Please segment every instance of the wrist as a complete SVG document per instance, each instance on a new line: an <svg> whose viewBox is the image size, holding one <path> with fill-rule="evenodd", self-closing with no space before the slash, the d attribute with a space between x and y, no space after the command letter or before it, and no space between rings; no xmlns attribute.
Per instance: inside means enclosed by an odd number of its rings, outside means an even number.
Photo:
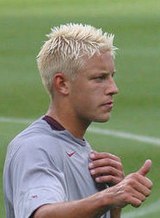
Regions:
<svg viewBox="0 0 160 218"><path fill-rule="evenodd" d="M114 194L112 190L112 188L108 188L104 190L100 192L99 191L97 198L98 196L99 203L102 208L107 208L109 210L113 209L116 205L115 206L114 199Z"/></svg>

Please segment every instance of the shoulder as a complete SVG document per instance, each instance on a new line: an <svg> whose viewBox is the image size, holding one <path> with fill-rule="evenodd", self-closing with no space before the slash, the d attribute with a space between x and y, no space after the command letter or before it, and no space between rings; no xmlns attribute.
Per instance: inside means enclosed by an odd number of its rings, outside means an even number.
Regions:
<svg viewBox="0 0 160 218"><path fill-rule="evenodd" d="M57 134L52 131L47 123L41 119L39 119L33 123L15 137L10 143L7 150L7 155L9 159L13 158L13 156L17 155L21 155L21 156L25 155L29 155L31 157L32 155L39 154L49 154L52 147L58 143L58 140L56 135Z"/></svg>

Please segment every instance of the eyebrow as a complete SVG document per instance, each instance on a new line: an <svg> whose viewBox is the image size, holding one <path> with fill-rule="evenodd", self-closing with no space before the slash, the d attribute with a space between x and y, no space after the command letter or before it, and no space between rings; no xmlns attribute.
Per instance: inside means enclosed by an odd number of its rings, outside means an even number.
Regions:
<svg viewBox="0 0 160 218"><path fill-rule="evenodd" d="M116 71L115 69L113 72L104 71L100 71L102 72L100 73L109 74L115 75Z"/></svg>

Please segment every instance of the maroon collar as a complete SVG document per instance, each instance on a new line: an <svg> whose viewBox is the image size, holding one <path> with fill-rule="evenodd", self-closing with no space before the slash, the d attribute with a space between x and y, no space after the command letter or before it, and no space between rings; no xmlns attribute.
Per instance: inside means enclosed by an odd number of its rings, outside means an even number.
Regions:
<svg viewBox="0 0 160 218"><path fill-rule="evenodd" d="M42 119L46 121L50 126L53 130L56 130L61 131L66 129L59 123L54 119L52 117L45 115Z"/></svg>

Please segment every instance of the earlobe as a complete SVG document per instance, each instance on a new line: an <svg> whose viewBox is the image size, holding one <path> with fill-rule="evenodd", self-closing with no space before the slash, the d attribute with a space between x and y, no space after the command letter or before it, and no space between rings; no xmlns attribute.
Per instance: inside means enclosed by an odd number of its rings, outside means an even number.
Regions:
<svg viewBox="0 0 160 218"><path fill-rule="evenodd" d="M53 79L53 84L55 91L56 91L64 95L67 95L69 91L69 89L68 82L69 82L64 74L65 73L56 73Z"/></svg>

